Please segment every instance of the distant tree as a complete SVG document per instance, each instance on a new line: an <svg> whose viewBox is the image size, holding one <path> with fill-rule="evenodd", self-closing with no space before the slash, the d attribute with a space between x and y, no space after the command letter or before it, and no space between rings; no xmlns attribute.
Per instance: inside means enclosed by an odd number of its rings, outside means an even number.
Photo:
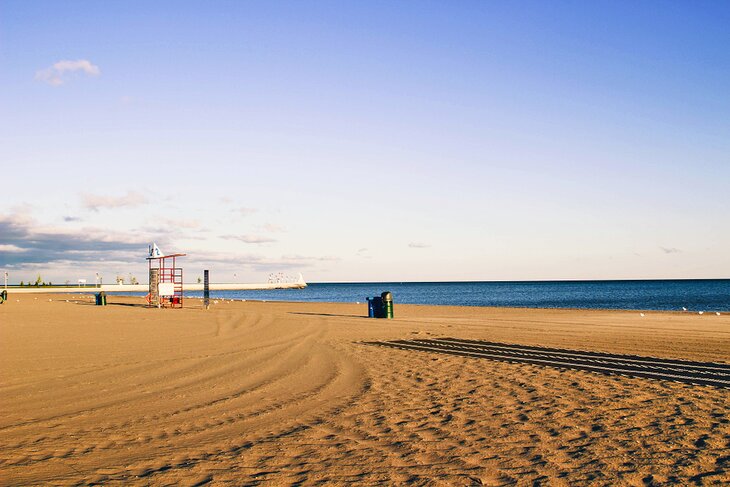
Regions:
<svg viewBox="0 0 730 487"><path fill-rule="evenodd" d="M39 273L35 282L35 286L38 287L40 286L43 281L42 282L42 278L40 274Z"/></svg>
<svg viewBox="0 0 730 487"><path fill-rule="evenodd" d="M69 280L66 280L65 283L66 286L69 286L70 282Z"/></svg>
<svg viewBox="0 0 730 487"><path fill-rule="evenodd" d="M20 281L20 284L19 284L21 287L24 286L24 281Z"/></svg>
<svg viewBox="0 0 730 487"><path fill-rule="evenodd" d="M135 285L139 284L137 278L130 273L129 276L129 280L130 284Z"/></svg>
<svg viewBox="0 0 730 487"><path fill-rule="evenodd" d="M120 275L117 275L116 280L117 284L124 284L125 280L124 276Z"/></svg>
<svg viewBox="0 0 730 487"><path fill-rule="evenodd" d="M200 277L197 278L197 282L199 285L202 281L202 278Z"/></svg>

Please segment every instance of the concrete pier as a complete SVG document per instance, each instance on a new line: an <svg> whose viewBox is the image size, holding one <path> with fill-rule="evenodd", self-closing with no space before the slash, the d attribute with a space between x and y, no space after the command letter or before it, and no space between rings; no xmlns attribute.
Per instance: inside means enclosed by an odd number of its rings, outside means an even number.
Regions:
<svg viewBox="0 0 730 487"><path fill-rule="evenodd" d="M59 286L33 287L8 287L8 294L54 293L94 293L103 291L109 293L149 292L149 284L113 284L111 285L103 285L96 287ZM210 291L264 290L289 289L303 289L308 285L303 281L296 281L298 282L282 283L210 283ZM187 292L203 291L203 283L185 283L183 289Z"/></svg>

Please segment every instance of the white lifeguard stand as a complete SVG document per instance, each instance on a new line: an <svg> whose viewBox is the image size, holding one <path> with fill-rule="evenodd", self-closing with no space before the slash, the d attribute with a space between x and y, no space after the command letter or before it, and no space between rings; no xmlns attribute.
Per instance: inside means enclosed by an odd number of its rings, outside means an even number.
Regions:
<svg viewBox="0 0 730 487"><path fill-rule="evenodd" d="M148 263L149 273L149 293L147 297L148 304L153 307L167 307L174 308L176 307L183 308L183 272L182 268L176 266L176 258L187 255L179 253L164 255L154 242L149 249Z"/></svg>

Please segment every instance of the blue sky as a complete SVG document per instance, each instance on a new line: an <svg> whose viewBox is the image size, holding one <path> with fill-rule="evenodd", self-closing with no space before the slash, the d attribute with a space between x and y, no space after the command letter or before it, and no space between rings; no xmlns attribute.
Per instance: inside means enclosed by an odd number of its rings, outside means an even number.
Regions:
<svg viewBox="0 0 730 487"><path fill-rule="evenodd" d="M216 281L259 281L272 272L301 272L311 281L670 278L729 277L730 195L730 6L725 2L159 2L0 2L0 154L3 166L0 217L0 268L7 268L13 282L41 275L56 282L101 274L143 275L147 242L156 240L164 251L187 252L186 274L193 277L210 267Z"/></svg>

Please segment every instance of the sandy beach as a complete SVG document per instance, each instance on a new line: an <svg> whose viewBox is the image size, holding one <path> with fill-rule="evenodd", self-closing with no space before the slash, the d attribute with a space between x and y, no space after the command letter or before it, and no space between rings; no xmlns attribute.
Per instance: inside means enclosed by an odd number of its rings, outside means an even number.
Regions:
<svg viewBox="0 0 730 487"><path fill-rule="evenodd" d="M293 485L337 484L494 485L718 485L730 482L730 390L677 383L377 347L362 342L421 337L448 337L730 363L730 315L653 312L475 308L396 305L395 320L367 320L365 304L219 302L206 311L198 299L187 300L185 310L144 309L142 299L110 296L108 307L94 306L91 297L51 295L13 295L0 309L0 484L5 485Z"/></svg>

